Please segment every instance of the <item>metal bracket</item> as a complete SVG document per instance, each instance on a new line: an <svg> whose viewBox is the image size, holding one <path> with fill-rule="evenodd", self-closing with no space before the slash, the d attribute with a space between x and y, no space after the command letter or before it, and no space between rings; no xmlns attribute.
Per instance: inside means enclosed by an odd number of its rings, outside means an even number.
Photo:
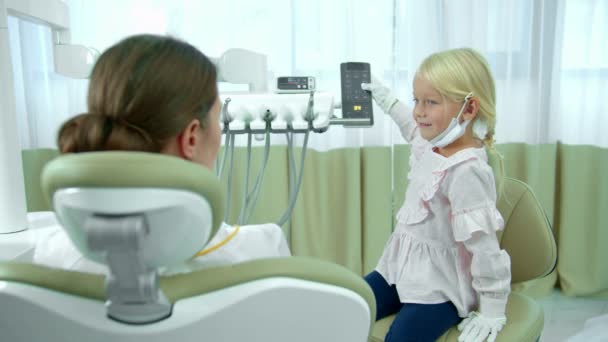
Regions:
<svg viewBox="0 0 608 342"><path fill-rule="evenodd" d="M330 125L343 125L362 126L370 126L370 119L348 118L340 118L333 116L335 117L330 118Z"/></svg>
<svg viewBox="0 0 608 342"><path fill-rule="evenodd" d="M143 214L125 216L93 215L86 219L84 228L87 235L87 244L92 251L104 254L109 270L106 280L107 308L107 314L110 318L124 323L139 324L153 323L171 316L172 307L159 286L158 270L145 266L142 247L144 239L148 232L148 228Z"/></svg>

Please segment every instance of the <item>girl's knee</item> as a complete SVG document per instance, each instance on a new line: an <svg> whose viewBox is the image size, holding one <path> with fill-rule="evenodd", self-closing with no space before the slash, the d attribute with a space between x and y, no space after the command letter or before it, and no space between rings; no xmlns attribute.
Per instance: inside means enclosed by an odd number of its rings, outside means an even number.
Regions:
<svg viewBox="0 0 608 342"><path fill-rule="evenodd" d="M448 330L460 321L457 311L451 302L439 304L406 304L398 314L390 328L385 339L386 342L391 341L435 341Z"/></svg>
<svg viewBox="0 0 608 342"><path fill-rule="evenodd" d="M379 320L399 311L402 305L399 298L398 294L394 285L389 285L383 277L382 275L375 271L373 271L364 277L365 280L371 288L375 298L376 304L376 320Z"/></svg>

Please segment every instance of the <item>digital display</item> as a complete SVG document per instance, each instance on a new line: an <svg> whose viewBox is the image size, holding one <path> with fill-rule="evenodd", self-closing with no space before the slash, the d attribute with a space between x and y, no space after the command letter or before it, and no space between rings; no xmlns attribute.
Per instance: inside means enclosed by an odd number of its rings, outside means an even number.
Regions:
<svg viewBox="0 0 608 342"><path fill-rule="evenodd" d="M347 70L365 70L367 69L367 65L364 63L348 63L347 66Z"/></svg>
<svg viewBox="0 0 608 342"><path fill-rule="evenodd" d="M373 125L373 118L372 97L370 92L361 89L361 83L369 83L371 80L371 69L369 63L357 62L346 62L340 64L341 82L342 117L346 119L366 119L369 121L364 124L352 124L353 126L358 125Z"/></svg>
<svg viewBox="0 0 608 342"><path fill-rule="evenodd" d="M278 77L277 80L277 89L284 90L288 90L305 91L310 89L314 89L314 81L312 77Z"/></svg>

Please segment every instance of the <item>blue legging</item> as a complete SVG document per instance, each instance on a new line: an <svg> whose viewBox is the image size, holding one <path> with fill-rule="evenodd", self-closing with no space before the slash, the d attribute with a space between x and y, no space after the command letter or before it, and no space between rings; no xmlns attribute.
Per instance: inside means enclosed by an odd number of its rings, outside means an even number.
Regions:
<svg viewBox="0 0 608 342"><path fill-rule="evenodd" d="M376 321L395 313L397 314L384 340L386 342L399 342L414 341L418 342L435 341L450 328L461 321L456 308L451 302L446 302L438 304L427 304L401 303L395 285L389 285L382 276L378 272L374 271L364 277L372 289L376 300L377 312Z"/></svg>

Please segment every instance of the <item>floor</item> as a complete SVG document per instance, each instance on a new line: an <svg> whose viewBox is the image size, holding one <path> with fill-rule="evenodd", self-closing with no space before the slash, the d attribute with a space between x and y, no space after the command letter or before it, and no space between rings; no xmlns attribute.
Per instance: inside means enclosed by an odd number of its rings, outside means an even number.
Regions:
<svg viewBox="0 0 608 342"><path fill-rule="evenodd" d="M557 342L564 341L581 330L584 324L587 319L605 314L608 314L608 299L588 298L577 298L567 297L561 294L560 290L554 290L551 294L538 300L543 305L545 316L545 324L540 342Z"/></svg>

